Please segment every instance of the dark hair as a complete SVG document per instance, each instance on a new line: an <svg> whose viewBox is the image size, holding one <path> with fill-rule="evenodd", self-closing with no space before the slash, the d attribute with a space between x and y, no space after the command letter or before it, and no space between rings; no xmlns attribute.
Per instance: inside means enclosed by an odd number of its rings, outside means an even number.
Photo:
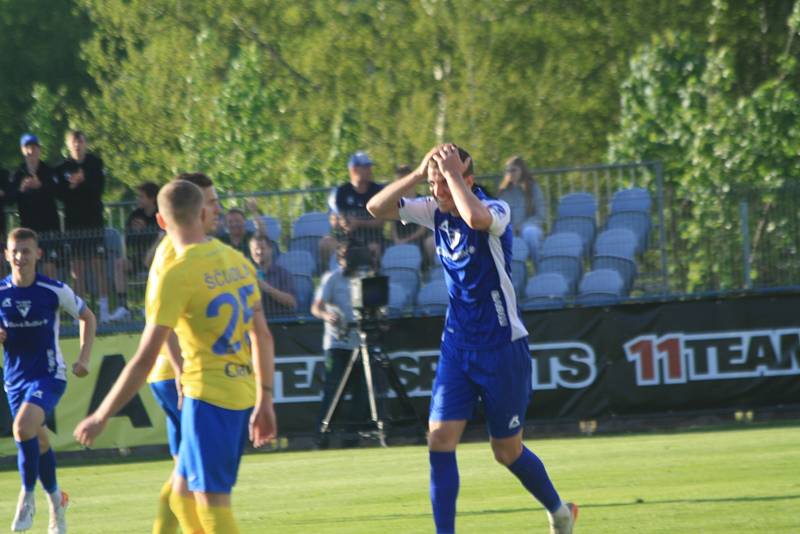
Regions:
<svg viewBox="0 0 800 534"><path fill-rule="evenodd" d="M190 173L182 173L178 174L175 178L177 180L183 180L188 181L203 189L213 186L213 182L206 174L198 172L194 172Z"/></svg>
<svg viewBox="0 0 800 534"><path fill-rule="evenodd" d="M65 136L66 140L69 140L75 138L80 138L84 140L85 142L86 138L86 137L84 133L79 130L73 129L67 131Z"/></svg>
<svg viewBox="0 0 800 534"><path fill-rule="evenodd" d="M459 146L457 146L459 154L459 157L463 163L469 159L469 163L464 173L464 176L474 176L474 162L470 154L466 150Z"/></svg>
<svg viewBox="0 0 800 534"><path fill-rule="evenodd" d="M136 190L141 192L150 199L155 200L157 197L159 190L160 189L158 185L152 182L145 182L136 186Z"/></svg>
<svg viewBox="0 0 800 534"><path fill-rule="evenodd" d="M403 177L411 173L411 167L407 164L402 164L404 165L399 165L396 167L394 172L396 177Z"/></svg>
<svg viewBox="0 0 800 534"><path fill-rule="evenodd" d="M38 246L38 234L33 230L29 228L23 227L19 227L12 230L8 235L8 240L20 241L29 239L34 241Z"/></svg>
<svg viewBox="0 0 800 534"><path fill-rule="evenodd" d="M242 209L235 207L231 208L227 211L227 215L234 214L238 214L242 216L246 221L247 218L245 213Z"/></svg>
<svg viewBox="0 0 800 534"><path fill-rule="evenodd" d="M267 245L271 246L272 241L267 234L257 231L250 236L248 243L249 244L253 242L264 241Z"/></svg>
<svg viewBox="0 0 800 534"><path fill-rule="evenodd" d="M519 154L509 158L506 162L505 167L507 168L512 166L520 168L520 188L523 192L525 196L525 216L535 215L535 207L533 203L532 195L535 179L528 168L523 158ZM510 175L506 173L498 188L498 195L511 186L512 182Z"/></svg>

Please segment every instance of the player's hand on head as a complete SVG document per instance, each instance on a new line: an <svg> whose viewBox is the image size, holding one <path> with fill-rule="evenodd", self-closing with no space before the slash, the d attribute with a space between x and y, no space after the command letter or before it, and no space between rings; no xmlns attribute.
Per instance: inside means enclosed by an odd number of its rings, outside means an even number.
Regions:
<svg viewBox="0 0 800 534"><path fill-rule="evenodd" d="M421 162L416 171L421 180L427 178L427 169L429 164L433 159L434 155L437 154L443 145L436 145L428 151L428 152L423 158Z"/></svg>
<svg viewBox="0 0 800 534"><path fill-rule="evenodd" d="M93 413L79 423L74 430L73 435L78 442L87 447L91 446L97 437L104 429L106 422L97 417Z"/></svg>
<svg viewBox="0 0 800 534"><path fill-rule="evenodd" d="M80 377L84 377L89 374L89 370L88 365L83 362L79 360L72 364L72 372L75 376Z"/></svg>
<svg viewBox="0 0 800 534"><path fill-rule="evenodd" d="M446 176L449 174L459 174L463 177L464 173L468 167L470 162L469 158L465 161L461 161L457 145L452 144L444 144L440 148L433 156L441 173Z"/></svg>

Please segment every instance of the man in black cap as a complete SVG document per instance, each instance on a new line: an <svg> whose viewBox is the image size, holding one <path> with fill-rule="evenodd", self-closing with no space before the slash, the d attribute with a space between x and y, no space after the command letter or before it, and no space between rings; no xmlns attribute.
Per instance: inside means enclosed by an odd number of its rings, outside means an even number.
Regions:
<svg viewBox="0 0 800 534"><path fill-rule="evenodd" d="M24 162L13 172L9 188L9 198L16 201L21 226L32 229L40 235L39 245L43 252L42 261L42 270L47 277L56 278L56 262L62 258L63 252L58 235L61 230L56 204L56 179L53 169L41 161L41 149L38 137L30 133L21 135L20 146Z"/></svg>

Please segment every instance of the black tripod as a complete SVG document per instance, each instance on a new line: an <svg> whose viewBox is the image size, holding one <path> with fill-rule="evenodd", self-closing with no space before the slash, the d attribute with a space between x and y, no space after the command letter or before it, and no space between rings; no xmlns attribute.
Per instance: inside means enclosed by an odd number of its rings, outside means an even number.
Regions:
<svg viewBox="0 0 800 534"><path fill-rule="evenodd" d="M380 364L385 371L389 384L395 392L406 410L413 415L412 419L421 431L422 424L400 379L387 356L376 346L371 354L369 348L368 334L361 324L358 324L359 346L355 348L339 382L338 386L320 426L320 435L331 432L331 422L334 414L342 401L343 394L357 361L361 360L366 384L370 413L370 420L375 428L373 435L377 438L381 446L386 447L386 425L383 416L379 411L375 393L374 378L372 371L372 360Z"/></svg>

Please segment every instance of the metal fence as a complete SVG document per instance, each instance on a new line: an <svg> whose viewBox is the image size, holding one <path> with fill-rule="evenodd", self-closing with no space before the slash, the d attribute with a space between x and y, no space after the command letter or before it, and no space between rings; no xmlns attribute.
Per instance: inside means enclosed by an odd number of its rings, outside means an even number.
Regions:
<svg viewBox="0 0 800 534"><path fill-rule="evenodd" d="M513 275L521 308L601 304L640 299L682 298L695 295L796 289L800 268L800 187L694 191L690 198L664 177L660 162L532 170L545 198L547 213L541 250L514 256ZM125 231L125 221L135 205L124 202L106 204L108 228L98 233L86 232L45 236L43 271L73 284L98 311L103 303L103 330L138 329L143 321L143 307L149 252L157 237L152 231L136 234ZM302 190L238 192L220 197L226 210L236 206L246 212L246 230L266 229L272 242L272 261L284 268L290 281L288 288L297 298L296 308L272 309L268 314L271 322L309 318L310 299L322 273L336 264L332 249L319 246L325 235L338 233L327 226L329 187ZM419 257L414 274L392 277L392 262L386 262L387 251L399 242L396 227L388 224L361 236L377 243L373 251L376 266L389 274L393 283L389 311L395 315L442 314L444 307L423 290L433 284L442 276L424 238L408 243L420 249L412 254ZM594 296L587 295L609 270L619 272L622 282L617 292L596 291ZM631 213L631 204L620 200L626 192L643 191L648 199L645 215ZM577 255L553 245L566 233L575 233L582 243ZM477 179L495 194L500 177L495 175ZM551 283L561 275L567 282L564 291L556 291ZM622 244L631 232L635 237L630 254ZM303 222L324 227L324 232L301 226ZM225 238L224 220L219 234ZM124 305L129 314L118 311Z"/></svg>

